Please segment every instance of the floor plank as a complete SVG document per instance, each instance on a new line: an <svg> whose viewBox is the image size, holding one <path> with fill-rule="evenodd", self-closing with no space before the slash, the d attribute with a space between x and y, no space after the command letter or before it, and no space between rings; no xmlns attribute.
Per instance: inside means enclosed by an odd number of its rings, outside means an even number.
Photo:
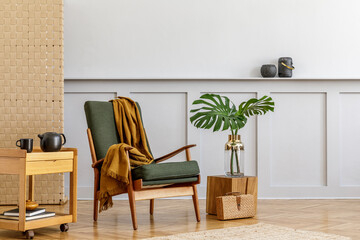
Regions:
<svg viewBox="0 0 360 240"><path fill-rule="evenodd" d="M205 200L200 200L200 204L202 221L197 224L193 208L192 200L180 200L155 200L155 205L154 216L149 216L149 201L141 201L137 202L137 214L139 227L137 231L133 231L131 223L130 212L128 205L128 201L114 201L114 207L100 214L98 222L92 222L92 201L78 201L78 222L75 224L70 224L70 228L69 232L63 233L59 231L59 226L49 227L35 230L35 239L140 239L149 237L169 235L179 233L199 231L210 229L214 229L253 224L260 222L305 230L318 231L352 237L354 239L360 239L360 200L259 200L258 205L258 213L255 218L226 221L218 221L215 216L205 214ZM20 232L5 230L0 230L0 239L20 239L25 237ZM48 211L64 212L69 206L45 206ZM14 206L0 206L0 212L14 208Z"/></svg>

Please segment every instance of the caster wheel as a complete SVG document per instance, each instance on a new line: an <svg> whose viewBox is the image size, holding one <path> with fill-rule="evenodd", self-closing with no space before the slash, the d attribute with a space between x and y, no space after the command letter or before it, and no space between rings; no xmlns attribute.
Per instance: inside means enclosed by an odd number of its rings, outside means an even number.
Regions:
<svg viewBox="0 0 360 240"><path fill-rule="evenodd" d="M61 232L67 232L69 230L69 226L66 222L65 224L61 224L60 227Z"/></svg>
<svg viewBox="0 0 360 240"><path fill-rule="evenodd" d="M26 232L25 230L26 239L33 239L34 237L34 231L32 230L27 230Z"/></svg>

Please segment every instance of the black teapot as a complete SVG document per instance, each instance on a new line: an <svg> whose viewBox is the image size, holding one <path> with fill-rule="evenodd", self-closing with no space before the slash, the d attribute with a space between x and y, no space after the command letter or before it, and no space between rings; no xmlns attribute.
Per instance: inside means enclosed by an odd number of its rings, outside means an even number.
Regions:
<svg viewBox="0 0 360 240"><path fill-rule="evenodd" d="M60 151L61 147L66 143L66 139L64 134L62 133L59 134L55 132L47 132L43 134L38 134L38 136L40 139L40 146L43 152L55 152ZM62 143L61 135L62 137L63 135L64 142Z"/></svg>

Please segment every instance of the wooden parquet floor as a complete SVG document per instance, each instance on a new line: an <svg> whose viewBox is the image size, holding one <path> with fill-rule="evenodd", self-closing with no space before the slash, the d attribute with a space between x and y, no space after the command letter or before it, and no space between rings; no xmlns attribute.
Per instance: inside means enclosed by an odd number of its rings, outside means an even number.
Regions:
<svg viewBox="0 0 360 240"><path fill-rule="evenodd" d="M317 231L342 235L351 237L355 240L360 239L360 200L258 200L258 213L255 218L226 221L218 221L215 216L205 214L205 200L200 200L202 222L198 223L196 221L192 203L192 200L155 200L155 207L154 216L149 216L149 201L141 201L137 202L137 212L139 227L137 231L133 231L130 216L130 212L127 201L114 201L114 207L100 214L98 222L96 223L92 221L92 201L78 201L78 222L70 225L70 230L65 233L60 232L59 226L49 227L35 230L35 239L139 239L157 236L170 235L180 233L222 228L253 224L261 222L304 230ZM0 239L24 239L25 237L19 232L7 230L0 230ZM47 210L60 212L66 210L67 206L46 206ZM5 207L1 206L0 212L13 207Z"/></svg>

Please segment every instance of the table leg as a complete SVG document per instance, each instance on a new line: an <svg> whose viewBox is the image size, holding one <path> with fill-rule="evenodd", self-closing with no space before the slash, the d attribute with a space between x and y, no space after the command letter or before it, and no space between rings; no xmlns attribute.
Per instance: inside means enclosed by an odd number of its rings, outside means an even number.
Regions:
<svg viewBox="0 0 360 240"><path fill-rule="evenodd" d="M73 166L73 170L70 174L70 205L69 209L70 211L70 215L71 213L73 218L73 222L77 222L77 150L73 150L74 154Z"/></svg>
<svg viewBox="0 0 360 240"><path fill-rule="evenodd" d="M26 202L26 160L27 159L23 158L21 159L20 160L19 182L19 203L18 201L19 209L19 231L25 231L25 222Z"/></svg>
<svg viewBox="0 0 360 240"><path fill-rule="evenodd" d="M35 177L34 175L30 175L29 178L29 200L34 201L34 181Z"/></svg>

